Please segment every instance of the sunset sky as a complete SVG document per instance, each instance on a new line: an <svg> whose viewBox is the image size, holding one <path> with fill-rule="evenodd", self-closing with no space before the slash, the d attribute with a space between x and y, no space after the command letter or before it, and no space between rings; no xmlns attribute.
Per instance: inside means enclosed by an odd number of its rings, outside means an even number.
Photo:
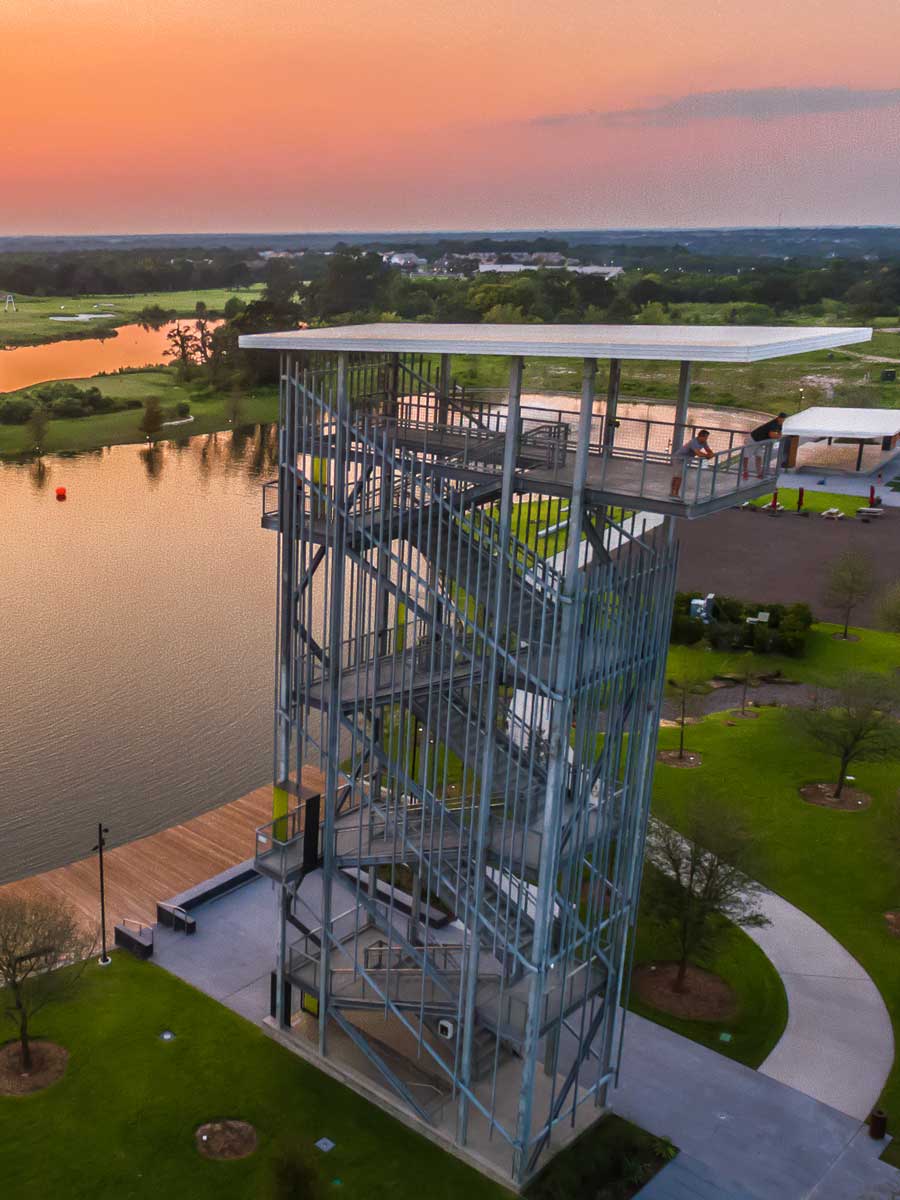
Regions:
<svg viewBox="0 0 900 1200"><path fill-rule="evenodd" d="M359 0L2 0L0 21L3 44L0 233L670 226L773 224L898 223L900 214L900 4L897 0L565 0L389 0L378 5Z"/></svg>

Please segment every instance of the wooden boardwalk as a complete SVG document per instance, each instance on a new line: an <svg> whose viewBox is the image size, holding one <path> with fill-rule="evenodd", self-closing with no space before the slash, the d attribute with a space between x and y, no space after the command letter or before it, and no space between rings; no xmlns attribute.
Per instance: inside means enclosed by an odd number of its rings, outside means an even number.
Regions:
<svg viewBox="0 0 900 1200"><path fill-rule="evenodd" d="M272 818L272 789L270 785L255 790L235 801L210 810L182 824L108 850L104 855L108 938L111 944L114 922L127 918L150 924L156 921L156 901L167 899L253 856L255 829ZM63 867L0 886L0 897L9 895L61 899L70 904L88 927L100 927L97 855L92 855ZM316 791L324 791L324 778L316 768L303 768L303 784Z"/></svg>

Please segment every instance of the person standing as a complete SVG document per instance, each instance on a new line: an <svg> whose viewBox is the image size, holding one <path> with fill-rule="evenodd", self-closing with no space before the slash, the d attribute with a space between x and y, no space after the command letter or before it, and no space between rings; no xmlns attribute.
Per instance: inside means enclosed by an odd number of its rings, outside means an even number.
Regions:
<svg viewBox="0 0 900 1200"><path fill-rule="evenodd" d="M672 454L673 477L671 483L670 498L680 500L680 489L687 464L695 458L704 458L709 459L715 456L708 444L709 430L705 429L700 429L695 436L685 443Z"/></svg>
<svg viewBox="0 0 900 1200"><path fill-rule="evenodd" d="M743 478L746 482L749 478L749 468L752 459L756 473L759 478L763 478L763 444L769 441L776 441L781 438L783 423L788 414L781 412L774 417L753 429L750 433L743 453Z"/></svg>

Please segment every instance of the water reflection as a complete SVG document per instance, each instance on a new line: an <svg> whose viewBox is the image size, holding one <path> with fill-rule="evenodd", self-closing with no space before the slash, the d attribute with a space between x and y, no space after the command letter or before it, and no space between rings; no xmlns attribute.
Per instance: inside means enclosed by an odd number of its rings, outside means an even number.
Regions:
<svg viewBox="0 0 900 1200"><path fill-rule="evenodd" d="M265 783L271 776L271 712L276 539L259 528L260 479L275 473L277 430L271 425L146 446L118 446L90 453L0 464L0 686L7 701L0 706L0 882L83 856L99 818L111 826L116 842L153 832ZM58 505L49 480L68 489L67 503Z"/></svg>
<svg viewBox="0 0 900 1200"><path fill-rule="evenodd" d="M0 350L0 393L59 379L84 379L100 373L111 373L123 369L166 364L167 334L178 322L168 321L158 327L136 324L121 326L118 331L93 338L68 340L40 345ZM210 330L222 322L209 321Z"/></svg>

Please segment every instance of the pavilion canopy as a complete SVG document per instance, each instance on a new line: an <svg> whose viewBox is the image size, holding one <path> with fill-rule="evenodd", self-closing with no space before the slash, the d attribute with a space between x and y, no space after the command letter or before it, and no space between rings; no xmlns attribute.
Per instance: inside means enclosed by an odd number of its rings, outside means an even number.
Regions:
<svg viewBox="0 0 900 1200"><path fill-rule="evenodd" d="M841 438L862 440L890 438L900 433L900 409L882 409L827 407L812 407L785 419L783 427L783 435L804 438Z"/></svg>
<svg viewBox="0 0 900 1200"><path fill-rule="evenodd" d="M440 324L389 322L385 323L245 335L240 338L241 348L292 351L348 351L352 352L492 355L531 357L629 359L708 362L753 362L869 341L872 329L859 327L803 327L664 325L560 325Z"/></svg>

